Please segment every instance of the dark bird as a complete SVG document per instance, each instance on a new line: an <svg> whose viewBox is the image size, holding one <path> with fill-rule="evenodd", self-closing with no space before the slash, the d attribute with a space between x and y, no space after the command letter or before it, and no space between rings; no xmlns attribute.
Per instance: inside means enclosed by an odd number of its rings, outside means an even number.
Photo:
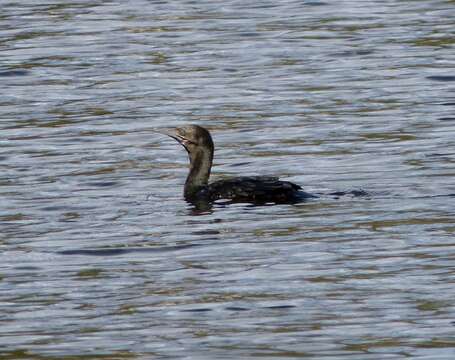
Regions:
<svg viewBox="0 0 455 360"><path fill-rule="evenodd" d="M211 202L221 199L231 200L233 202L245 202L258 204L271 203L295 203L315 196L302 191L300 186L291 182L279 180L277 177L267 176L245 176L226 179L208 183L212 165L214 150L214 146L212 138L208 130L198 125L189 125L168 131L169 130L157 130L156 132L169 136L177 141L185 148L188 153L190 163L189 171L184 188L184 196L186 200L193 203L200 202Z"/></svg>

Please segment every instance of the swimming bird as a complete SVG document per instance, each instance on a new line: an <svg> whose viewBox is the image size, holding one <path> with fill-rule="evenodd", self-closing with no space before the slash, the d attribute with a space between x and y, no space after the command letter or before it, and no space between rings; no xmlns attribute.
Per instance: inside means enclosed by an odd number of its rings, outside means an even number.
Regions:
<svg viewBox="0 0 455 360"><path fill-rule="evenodd" d="M229 200L233 202L242 202L259 204L272 203L295 203L315 196L303 191L300 186L288 181L283 181L276 177L270 176L244 176L225 179L209 183L214 153L214 144L210 132L206 129L197 125L188 125L170 130L154 130L154 131L168 136L174 139L184 147L188 154L190 164L189 171L184 187L184 198L188 201L193 203L202 201L211 202L221 199Z"/></svg>

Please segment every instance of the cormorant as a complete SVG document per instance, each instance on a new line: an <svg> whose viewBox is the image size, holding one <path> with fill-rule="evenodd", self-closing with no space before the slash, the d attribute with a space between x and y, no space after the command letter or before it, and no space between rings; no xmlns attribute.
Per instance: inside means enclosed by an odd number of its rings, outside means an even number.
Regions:
<svg viewBox="0 0 455 360"><path fill-rule="evenodd" d="M212 138L208 130L198 125L188 125L171 130L156 130L154 131L169 136L177 141L185 148L188 153L190 164L190 169L184 187L184 196L186 200L193 203L200 202L211 202L221 199L231 200L233 202L244 202L257 204L274 203L295 203L315 196L302 191L300 186L291 182L279 180L277 177L267 176L246 176L230 178L208 183L211 170L214 151L214 146Z"/></svg>

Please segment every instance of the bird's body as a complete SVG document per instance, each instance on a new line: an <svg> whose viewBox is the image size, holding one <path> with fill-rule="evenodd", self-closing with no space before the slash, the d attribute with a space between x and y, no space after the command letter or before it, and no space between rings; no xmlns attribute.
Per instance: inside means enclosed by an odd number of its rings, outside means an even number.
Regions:
<svg viewBox="0 0 455 360"><path fill-rule="evenodd" d="M260 204L269 203L292 203L304 200L315 196L302 191L300 186L291 182L279 180L277 177L265 176L246 176L230 178L208 183L213 159L214 147L210 133L204 128L197 125L190 125L171 131L157 131L175 139L187 150L190 162L190 170L185 183L184 194L186 200L194 203L199 202L213 202L220 199L229 200L235 202L244 202Z"/></svg>
<svg viewBox="0 0 455 360"><path fill-rule="evenodd" d="M289 182L280 180L276 177L264 176L245 176L241 177L234 177L213 182L201 188L196 194L195 199L204 199L211 202L221 199L226 199L235 202L250 202L259 204L264 203L282 203L295 202L307 198L309 194L304 193L299 185Z"/></svg>

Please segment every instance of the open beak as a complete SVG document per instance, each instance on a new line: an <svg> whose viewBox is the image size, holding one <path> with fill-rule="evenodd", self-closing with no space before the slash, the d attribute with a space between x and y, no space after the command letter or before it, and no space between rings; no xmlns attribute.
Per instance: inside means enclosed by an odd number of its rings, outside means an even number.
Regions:
<svg viewBox="0 0 455 360"><path fill-rule="evenodd" d="M177 135L176 129L152 129L153 132L168 136L172 138L181 144L186 149L187 149L186 145L190 142L189 140L182 136L178 134Z"/></svg>
<svg viewBox="0 0 455 360"><path fill-rule="evenodd" d="M153 129L152 131L156 133L157 133L168 136L180 142L179 138L174 129Z"/></svg>

